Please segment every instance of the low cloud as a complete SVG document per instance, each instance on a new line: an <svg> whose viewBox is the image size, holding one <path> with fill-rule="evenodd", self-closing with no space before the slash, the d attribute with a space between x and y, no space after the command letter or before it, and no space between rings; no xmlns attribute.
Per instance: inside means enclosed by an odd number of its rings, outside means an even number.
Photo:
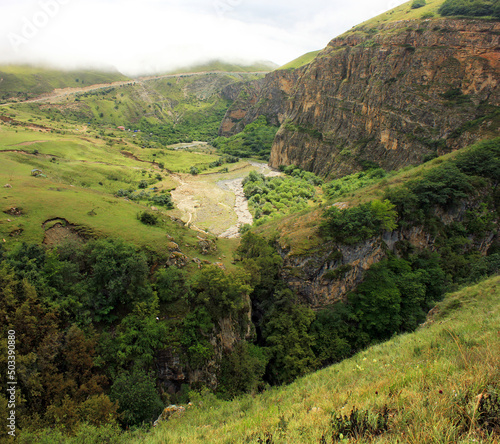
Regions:
<svg viewBox="0 0 500 444"><path fill-rule="evenodd" d="M0 63L18 63L47 64L69 68L84 66L113 67L129 75L162 71L216 58L244 62L267 60L282 64L306 52L325 47L329 40L358 23L404 2L395 0L359 0L348 3L336 0L283 1L253 0L144 0L140 2L109 0L102 1L90 0L18 0L16 4L0 5Z"/></svg>

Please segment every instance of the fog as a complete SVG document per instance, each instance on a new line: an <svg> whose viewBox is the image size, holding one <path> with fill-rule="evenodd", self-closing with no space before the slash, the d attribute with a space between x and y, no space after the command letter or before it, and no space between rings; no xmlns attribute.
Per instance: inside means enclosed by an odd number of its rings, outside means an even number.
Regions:
<svg viewBox="0 0 500 444"><path fill-rule="evenodd" d="M404 2L399 0L353 0L349 2L337 0L282 1L256 0L144 0L140 1L119 0L17 0L15 4L10 0L0 0L0 64L17 63L41 64L70 69L84 67L114 68L127 75L161 72L213 59L245 63L267 60L281 65L307 52L325 47L331 39L357 24Z"/></svg>

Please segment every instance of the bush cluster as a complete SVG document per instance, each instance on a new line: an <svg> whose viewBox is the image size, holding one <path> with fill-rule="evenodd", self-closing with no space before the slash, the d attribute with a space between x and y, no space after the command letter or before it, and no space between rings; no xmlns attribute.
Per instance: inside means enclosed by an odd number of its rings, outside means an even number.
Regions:
<svg viewBox="0 0 500 444"><path fill-rule="evenodd" d="M321 179L313 174L294 167L293 170L289 170L290 176L270 177L266 177L253 171L243 181L245 195L249 200L249 205L258 224L260 224L277 216L281 216L306 209L310 200L315 198L316 193L315 184L321 183Z"/></svg>
<svg viewBox="0 0 500 444"><path fill-rule="evenodd" d="M446 0L437 11L443 16L463 16L474 17L489 16L497 18L500 18L500 4L495 0Z"/></svg>
<svg viewBox="0 0 500 444"><path fill-rule="evenodd" d="M232 156L244 158L252 157L264 160L269 160L270 153L273 141L278 129L278 128L269 124L264 116L260 116L257 120L246 126L242 132L227 138L223 137L218 137L212 141L212 145L217 148L223 153L228 154Z"/></svg>

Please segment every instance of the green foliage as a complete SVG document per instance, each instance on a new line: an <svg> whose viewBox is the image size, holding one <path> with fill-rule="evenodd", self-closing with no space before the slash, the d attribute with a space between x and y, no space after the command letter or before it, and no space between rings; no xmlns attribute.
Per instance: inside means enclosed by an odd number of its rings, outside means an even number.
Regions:
<svg viewBox="0 0 500 444"><path fill-rule="evenodd" d="M314 337L313 351L319 362L320 366L327 366L346 358L352 353L351 339L351 328L349 324L349 308L342 303L339 303L327 309L318 312L314 321L311 325L311 333Z"/></svg>
<svg viewBox="0 0 500 444"><path fill-rule="evenodd" d="M255 393L263 384L263 378L268 360L264 349L244 341L240 341L231 352L225 355L221 364L221 371L219 379L220 384L218 390L218 395L225 399L231 399L239 395L247 393Z"/></svg>
<svg viewBox="0 0 500 444"><path fill-rule="evenodd" d="M426 0L413 0L413 2L411 4L411 9L417 9L422 7L426 5Z"/></svg>
<svg viewBox="0 0 500 444"><path fill-rule="evenodd" d="M384 178L387 174L382 168L373 168L368 170L350 175L331 181L324 185L323 189L324 189L326 195L331 199L333 199L348 193L351 193L359 189L377 182Z"/></svg>
<svg viewBox="0 0 500 444"><path fill-rule="evenodd" d="M387 199L383 201L375 200L369 203L360 205L356 207L347 208L342 210L334 206L325 211L323 221L321 227L323 235L336 241L348 244L354 244L367 239L376 235L383 230L393 230L396 226L395 222L397 217L397 213L394 209L394 205Z"/></svg>
<svg viewBox="0 0 500 444"><path fill-rule="evenodd" d="M480 176L497 182L500 175L500 138L496 138L477 143L463 152L459 153L455 159L455 163L458 169L469 176Z"/></svg>
<svg viewBox="0 0 500 444"><path fill-rule="evenodd" d="M96 425L115 422L117 408L103 392L108 379L96 368L96 347L97 335L89 328L87 334L75 325L65 326L56 309L40 299L32 285L25 280L19 281L14 272L4 261L0 266L0 316L5 321L1 323L0 364L3 368L7 368L7 345L8 331L15 330L17 388L18 403L15 408L19 419L18 427L22 429L29 426L42 427L58 425L62 429L71 432L79 422L87 421ZM7 372L2 372L0 379L2 386L7 387Z"/></svg>
<svg viewBox="0 0 500 444"><path fill-rule="evenodd" d="M371 210L375 218L379 223L382 230L392 231L397 227L396 220L398 216L397 211L394 210L395 206L388 200L381 201L376 199L371 202Z"/></svg>
<svg viewBox="0 0 500 444"><path fill-rule="evenodd" d="M368 271L364 280L358 287L355 294L349 295L349 301L353 308L354 313L362 331L366 332L371 338L377 338L382 339L390 336L397 331L401 323L400 309L401 299L401 294L388 268L379 263L372 266Z"/></svg>
<svg viewBox="0 0 500 444"><path fill-rule="evenodd" d="M425 223L429 225L441 224L434 216L437 206L447 210L457 206L465 199L484 187L489 183L495 190L500 172L500 148L499 139L492 139L478 143L458 154L455 159L442 164L428 172L418 179L408 182L402 187L394 188L387 192L385 197L396 205L396 209L401 218L400 223ZM497 205L494 195L487 198L487 208L479 204L480 209L470 210L467 217L468 225L484 231L491 223L490 207ZM478 218L474 223L471 219L472 211Z"/></svg>
<svg viewBox="0 0 500 444"><path fill-rule="evenodd" d="M195 299L197 306L202 305L206 307L214 319L230 316L237 313L244 308L244 298L251 293L252 288L249 284L249 274L242 270L237 270L231 273L227 273L216 265L211 265L205 267L194 276L192 284L192 288L196 294Z"/></svg>
<svg viewBox="0 0 500 444"><path fill-rule="evenodd" d="M297 302L296 297L290 290L286 289L276 295L274 306L267 315L263 335L271 355L268 371L270 380L276 384L288 383L296 378L309 372L315 368L317 364L313 350L314 338L309 331L315 316L314 311L308 307Z"/></svg>
<svg viewBox="0 0 500 444"><path fill-rule="evenodd" d="M261 224L268 220L294 212L296 212L306 209L310 200L315 198L316 193L315 184L320 184L322 180L312 173L301 170L296 167L291 170L287 167L288 176L272 177L266 177L253 171L243 180L243 188L245 195L249 200L249 205L258 224Z"/></svg>
<svg viewBox="0 0 500 444"><path fill-rule="evenodd" d="M156 281L154 286L160 302L165 303L171 303L176 301L183 297L187 291L185 280L185 272L175 267L167 267L169 268L164 268L158 271L155 276Z"/></svg>
<svg viewBox="0 0 500 444"><path fill-rule="evenodd" d="M205 307L197 307L186 315L182 322L182 332L180 341L185 350L189 365L193 368L201 368L213 356L214 352L213 346L209 342L208 338L214 327L211 317Z"/></svg>
<svg viewBox="0 0 500 444"><path fill-rule="evenodd" d="M147 225L152 225L150 226L158 225L160 221L160 219L158 215L152 212L148 211L143 211L138 213L137 218L139 220L144 224Z"/></svg>
<svg viewBox="0 0 500 444"><path fill-rule="evenodd" d="M269 124L264 116L261 116L250 124L246 126L242 132L227 138L223 137L219 137L212 141L212 145L217 148L222 152L233 156L245 158L249 157L253 157L268 161L272 144L278 128Z"/></svg>
<svg viewBox="0 0 500 444"><path fill-rule="evenodd" d="M137 252L135 248L121 241L107 240L98 240L88 244L84 250L86 254L86 265L91 275L84 281L91 297L86 301L97 320L103 316L107 317L116 306L120 305L125 306L133 302L146 300L151 297L152 291L147 279L149 272L145 255Z"/></svg>
<svg viewBox="0 0 500 444"><path fill-rule="evenodd" d="M423 256L413 258L412 262L392 257L372 266L367 272L364 280L349 297L349 302L355 319L360 329L371 339L384 339L399 331L411 331L424 321L427 312L435 301L441 299L443 287L445 281L443 269L434 261L432 256L427 259Z"/></svg>
<svg viewBox="0 0 500 444"><path fill-rule="evenodd" d="M111 387L110 395L111 399L119 402L119 411L121 415L120 419L123 425L127 427L140 425L144 423L152 423L162 411L163 405L157 392L156 391L154 379L141 369L136 367L130 372L122 372L116 379Z"/></svg>
<svg viewBox="0 0 500 444"><path fill-rule="evenodd" d="M199 170L197 167L192 166L189 171L191 175L198 175L200 171Z"/></svg>
<svg viewBox="0 0 500 444"><path fill-rule="evenodd" d="M159 313L157 299L149 303L145 302L136 304L133 311L122 319L113 334L103 334L100 345L101 349L101 355L113 368L115 374L120 368L127 369L136 366L143 368L151 367L157 350L164 348L171 337L167 324L164 322L159 321Z"/></svg>
<svg viewBox="0 0 500 444"><path fill-rule="evenodd" d="M443 16L466 16L470 17L491 16L496 18L500 18L500 6L497 1L493 0L446 0L437 11Z"/></svg>

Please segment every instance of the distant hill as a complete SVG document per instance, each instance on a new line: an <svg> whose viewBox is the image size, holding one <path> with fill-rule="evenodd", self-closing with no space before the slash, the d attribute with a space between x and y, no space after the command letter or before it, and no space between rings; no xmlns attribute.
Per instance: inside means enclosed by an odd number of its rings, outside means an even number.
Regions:
<svg viewBox="0 0 500 444"><path fill-rule="evenodd" d="M261 61L253 63L249 65L225 62L221 60L214 60L208 62L180 68L167 72L166 74L196 73L217 71L224 72L268 72L276 69L278 65L269 61Z"/></svg>
<svg viewBox="0 0 500 444"><path fill-rule="evenodd" d="M65 71L52 68L35 67L26 65L5 65L0 67L0 101L6 101L12 98L27 98L50 92L57 88L76 87L82 87L97 84L109 83L128 80L129 78L118 72L109 72L94 70L84 70L86 69Z"/></svg>

